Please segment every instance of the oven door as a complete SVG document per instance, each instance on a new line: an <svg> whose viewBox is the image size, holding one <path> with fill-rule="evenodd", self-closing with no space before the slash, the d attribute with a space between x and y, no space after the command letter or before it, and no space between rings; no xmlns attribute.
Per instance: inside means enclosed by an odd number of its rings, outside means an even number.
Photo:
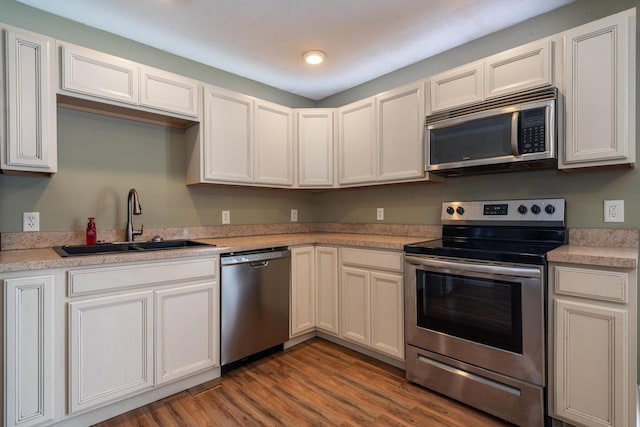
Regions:
<svg viewBox="0 0 640 427"><path fill-rule="evenodd" d="M544 267L512 264L505 265L456 259L438 258L405 255L405 335L407 344L460 361L535 384L545 385L545 361Z"/></svg>

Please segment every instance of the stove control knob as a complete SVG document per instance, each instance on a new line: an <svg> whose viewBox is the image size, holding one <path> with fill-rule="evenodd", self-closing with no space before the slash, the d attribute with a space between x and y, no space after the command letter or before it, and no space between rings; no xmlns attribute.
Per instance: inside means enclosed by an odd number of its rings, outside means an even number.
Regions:
<svg viewBox="0 0 640 427"><path fill-rule="evenodd" d="M464 213L464 208L462 206L458 206L460 207L457 207L456 211L459 215L463 215Z"/></svg>
<svg viewBox="0 0 640 427"><path fill-rule="evenodd" d="M446 212L450 215L453 215L455 211L453 207L450 206L446 208Z"/></svg>
<svg viewBox="0 0 640 427"><path fill-rule="evenodd" d="M547 205L545 208L545 212L548 214L553 214L555 211L555 207L552 205Z"/></svg>
<svg viewBox="0 0 640 427"><path fill-rule="evenodd" d="M520 214L526 214L528 210L526 206L521 204L517 209Z"/></svg>
<svg viewBox="0 0 640 427"><path fill-rule="evenodd" d="M537 205L535 204L531 206L531 211L532 213L537 215L538 214L541 212L541 208Z"/></svg>

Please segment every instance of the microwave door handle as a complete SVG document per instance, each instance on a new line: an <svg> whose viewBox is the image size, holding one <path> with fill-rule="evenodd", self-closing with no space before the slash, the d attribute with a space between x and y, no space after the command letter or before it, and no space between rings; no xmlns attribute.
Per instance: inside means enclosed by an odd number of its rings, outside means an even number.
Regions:
<svg viewBox="0 0 640 427"><path fill-rule="evenodd" d="M511 147L513 156L519 156L520 154L518 150L518 143L519 117L519 113L520 112L516 111L512 113L511 130Z"/></svg>

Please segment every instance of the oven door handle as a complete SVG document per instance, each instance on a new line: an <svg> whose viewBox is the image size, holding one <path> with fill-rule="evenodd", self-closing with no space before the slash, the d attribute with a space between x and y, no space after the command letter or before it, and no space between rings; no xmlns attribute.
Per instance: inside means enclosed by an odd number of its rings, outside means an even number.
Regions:
<svg viewBox="0 0 640 427"><path fill-rule="evenodd" d="M427 266L446 269L450 272L471 272L495 274L514 276L518 277L535 278L541 277L541 270L536 268L516 267L511 267L468 263L457 261L451 261L410 256L405 255L405 260L411 264L423 266Z"/></svg>

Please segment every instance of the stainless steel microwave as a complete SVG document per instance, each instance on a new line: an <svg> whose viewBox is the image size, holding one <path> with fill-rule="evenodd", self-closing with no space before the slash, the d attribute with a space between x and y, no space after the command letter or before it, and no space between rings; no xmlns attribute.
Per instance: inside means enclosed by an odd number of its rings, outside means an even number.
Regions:
<svg viewBox="0 0 640 427"><path fill-rule="evenodd" d="M448 176L525 169L551 168L556 166L556 115L557 91L554 87L540 90L522 93L428 116L425 122L425 130L427 149L427 171Z"/></svg>

